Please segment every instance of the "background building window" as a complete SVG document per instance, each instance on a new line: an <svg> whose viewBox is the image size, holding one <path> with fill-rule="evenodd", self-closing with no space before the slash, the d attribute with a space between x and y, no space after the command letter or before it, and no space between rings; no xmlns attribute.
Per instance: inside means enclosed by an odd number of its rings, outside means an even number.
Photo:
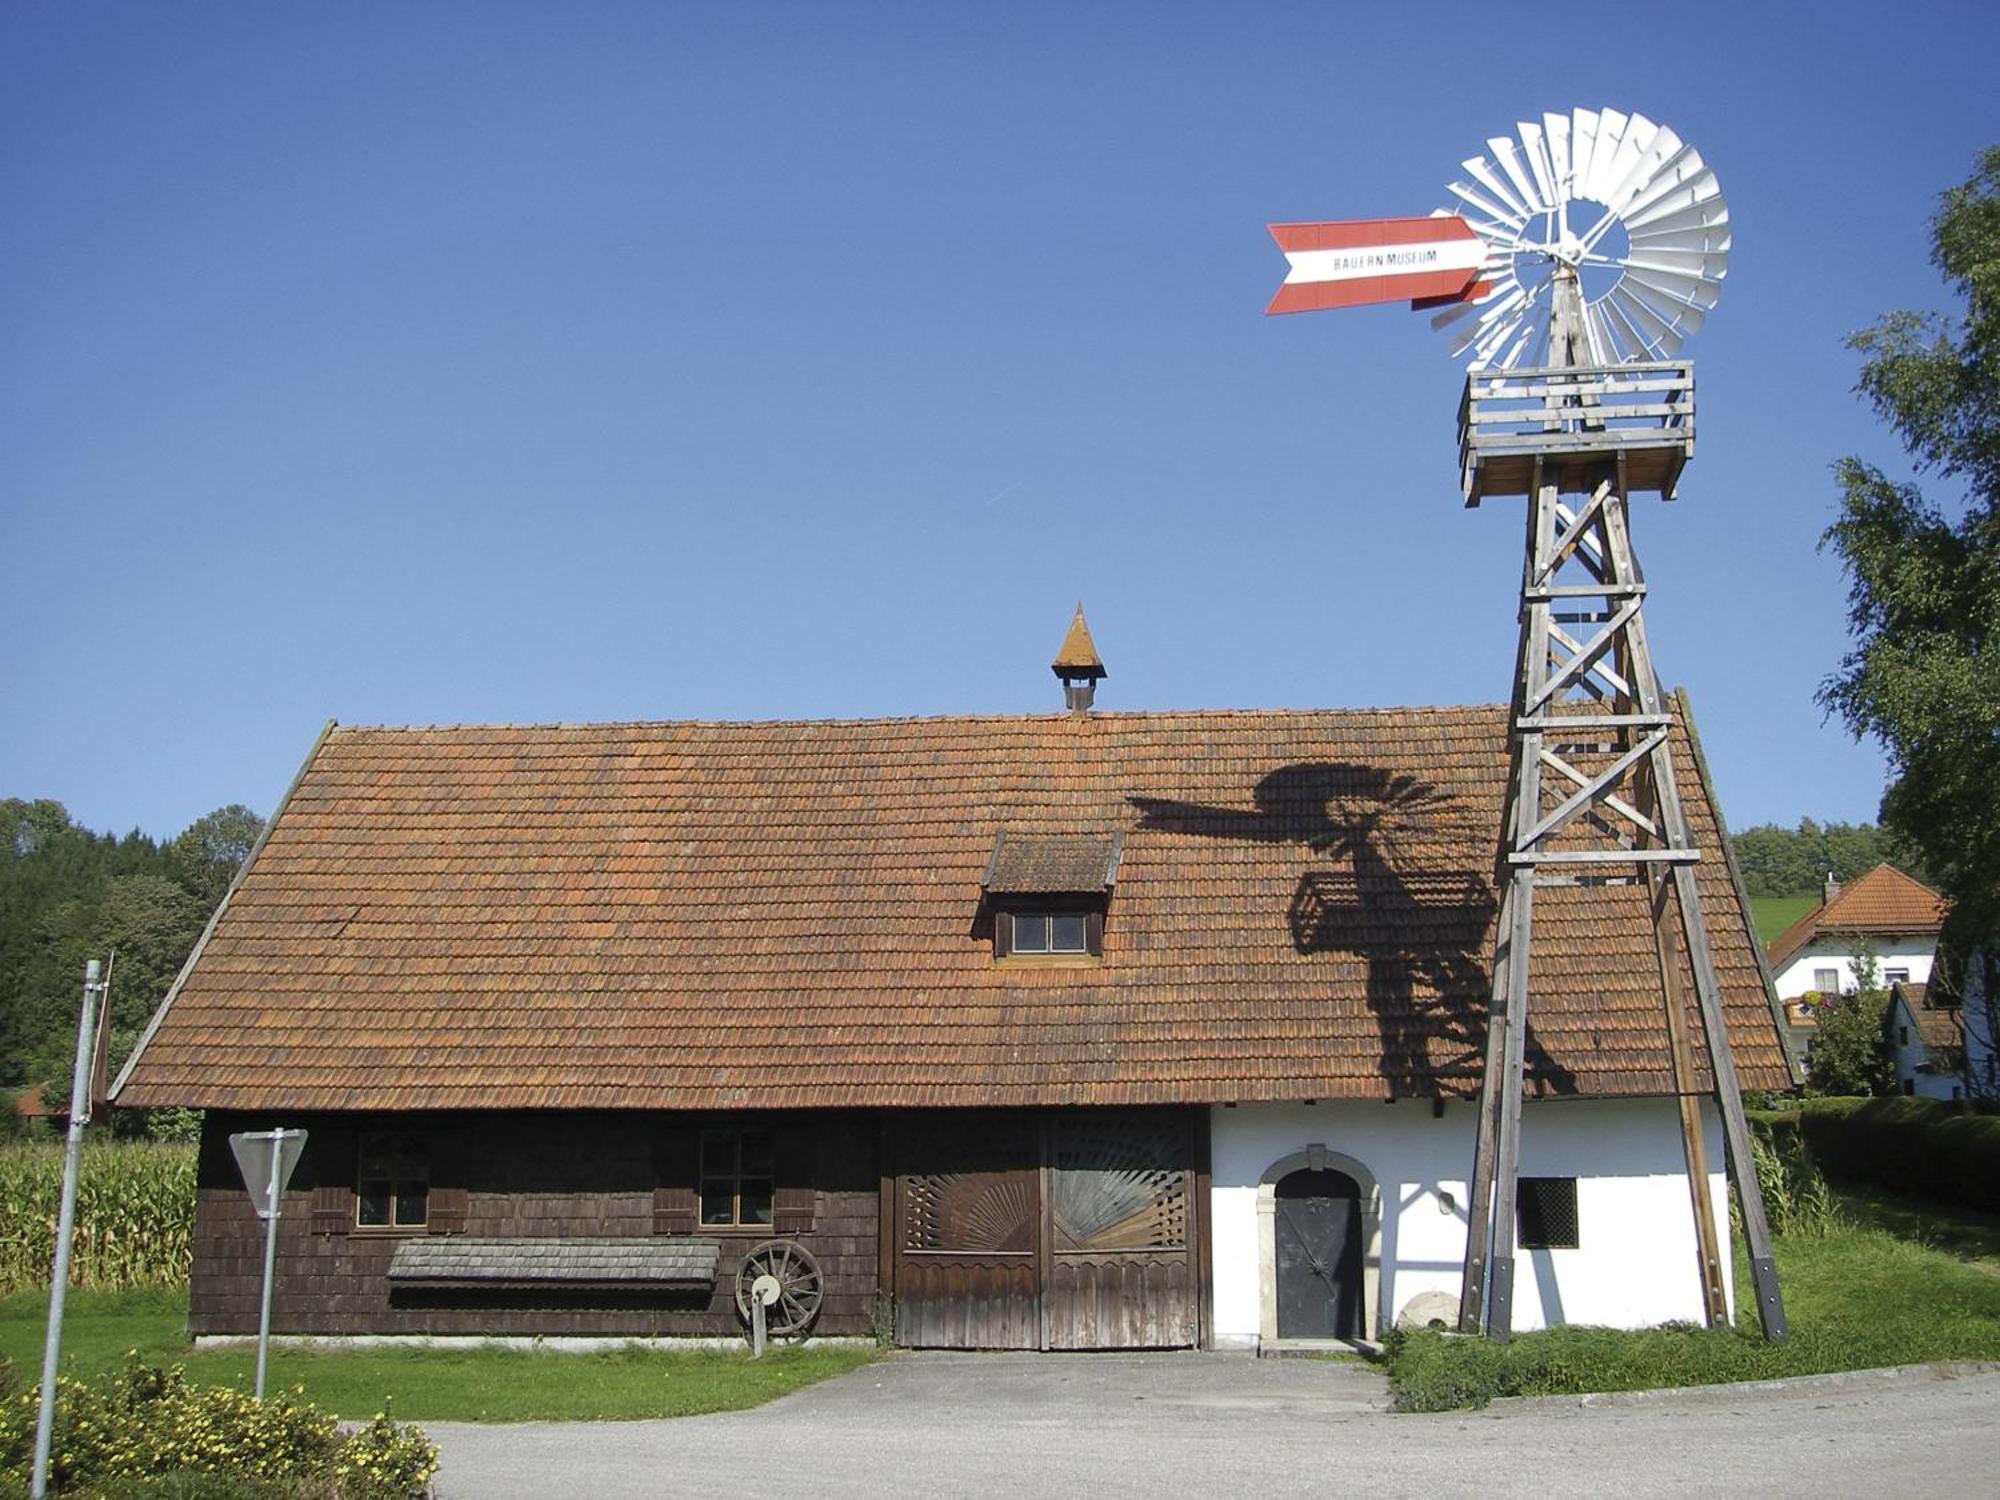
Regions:
<svg viewBox="0 0 2000 1500"><path fill-rule="evenodd" d="M1576 1179L1572 1177L1558 1178L1538 1178L1522 1177L1517 1180L1517 1242L1521 1249L1552 1248L1579 1248L1580 1242Z"/></svg>
<svg viewBox="0 0 2000 1500"><path fill-rule="evenodd" d="M700 1223L705 1226L770 1226L773 1221L774 1176L772 1135L767 1131L711 1130L702 1133L700 1164Z"/></svg>
<svg viewBox="0 0 2000 1500"><path fill-rule="evenodd" d="M1912 973L1906 968L1888 968L1883 971L1884 984L1909 983Z"/></svg>
<svg viewBox="0 0 2000 1500"><path fill-rule="evenodd" d="M1814 976L1813 983L1815 990L1824 995L1832 996L1840 993L1840 978L1838 968L1816 968L1813 972Z"/></svg>
<svg viewBox="0 0 2000 1500"><path fill-rule="evenodd" d="M405 1133L377 1132L364 1135L360 1142L356 1194L356 1222L361 1227L398 1228L425 1228L428 1219L429 1171L428 1152L423 1142Z"/></svg>

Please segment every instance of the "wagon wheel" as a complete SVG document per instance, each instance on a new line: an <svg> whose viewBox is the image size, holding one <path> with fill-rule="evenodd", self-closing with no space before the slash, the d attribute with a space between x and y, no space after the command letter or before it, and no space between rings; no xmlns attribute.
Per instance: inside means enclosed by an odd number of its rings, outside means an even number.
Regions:
<svg viewBox="0 0 2000 1500"><path fill-rule="evenodd" d="M779 1287L778 1301L766 1310L767 1335L774 1340L802 1342L820 1309L823 1298L823 1276L815 1257L801 1245L786 1239L772 1239L757 1244L744 1257L736 1277L735 1299L740 1314L748 1325L751 1319L751 1289L756 1280L765 1274L775 1278Z"/></svg>

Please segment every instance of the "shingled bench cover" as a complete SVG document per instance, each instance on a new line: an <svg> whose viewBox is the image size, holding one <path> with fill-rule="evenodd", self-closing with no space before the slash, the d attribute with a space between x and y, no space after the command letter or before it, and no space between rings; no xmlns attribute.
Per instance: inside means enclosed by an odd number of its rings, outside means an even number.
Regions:
<svg viewBox="0 0 2000 1500"><path fill-rule="evenodd" d="M413 1240L398 1246L387 1274L392 1284L431 1286L525 1286L620 1287L651 1286L709 1288L715 1280L721 1245L711 1240L559 1239L456 1239Z"/></svg>

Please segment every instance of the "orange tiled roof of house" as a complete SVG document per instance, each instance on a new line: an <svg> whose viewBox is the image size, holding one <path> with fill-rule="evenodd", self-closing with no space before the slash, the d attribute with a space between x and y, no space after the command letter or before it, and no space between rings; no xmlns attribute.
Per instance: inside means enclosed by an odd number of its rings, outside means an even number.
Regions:
<svg viewBox="0 0 2000 1500"><path fill-rule="evenodd" d="M1900 981L1892 986L1892 992L1901 998L1925 1046L1933 1051L1955 1048L1961 1045L1959 1014L1955 1008L1932 1004L1929 984Z"/></svg>
<svg viewBox="0 0 2000 1500"><path fill-rule="evenodd" d="M1893 866L1883 862L1838 890L1834 897L1795 922L1768 947L1768 965L1775 972L1798 951L1823 936L1936 933L1942 925L1948 905L1937 892Z"/></svg>
<svg viewBox="0 0 2000 1500"><path fill-rule="evenodd" d="M1476 1094L1482 1061L1496 902L1490 879L1507 776L1506 709L1494 707L1348 712L1195 712L810 722L331 730L315 750L252 863L119 1084L121 1104L257 1109L692 1108L1170 1103ZM1641 886L1537 891L1530 1089L1560 1095L1655 1095L1672 1091L1661 987ZM1119 839L1100 960L1038 967L995 962L980 885L1002 831ZM1722 859L1696 866L1743 1084L1779 1088L1790 1081L1745 918ZM1673 752L1698 841L1717 849L1709 792L1681 734Z"/></svg>

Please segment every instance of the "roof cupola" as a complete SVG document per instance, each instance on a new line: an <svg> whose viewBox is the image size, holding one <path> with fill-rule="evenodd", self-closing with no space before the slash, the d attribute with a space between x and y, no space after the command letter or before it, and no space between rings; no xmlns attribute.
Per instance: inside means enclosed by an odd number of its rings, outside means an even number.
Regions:
<svg viewBox="0 0 2000 1500"><path fill-rule="evenodd" d="M1079 713L1087 712L1093 704L1096 682L1109 675L1096 650L1080 601L1051 669L1064 685L1065 702L1071 711Z"/></svg>

